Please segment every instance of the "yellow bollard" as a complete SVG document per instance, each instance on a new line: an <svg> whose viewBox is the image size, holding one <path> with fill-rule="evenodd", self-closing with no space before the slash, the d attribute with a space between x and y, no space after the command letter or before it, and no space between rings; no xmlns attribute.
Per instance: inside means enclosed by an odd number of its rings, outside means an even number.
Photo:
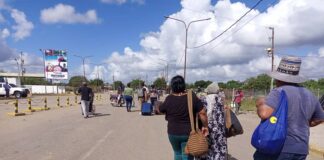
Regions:
<svg viewBox="0 0 324 160"><path fill-rule="evenodd" d="M15 116L21 116L26 114L24 113L19 113L18 110L18 99L16 99L14 103L15 110L13 111L15 112L8 113L8 115Z"/></svg>
<svg viewBox="0 0 324 160"><path fill-rule="evenodd" d="M60 108L61 107L60 104L60 98L61 97L57 96L57 107Z"/></svg>
<svg viewBox="0 0 324 160"><path fill-rule="evenodd" d="M75 104L77 104L77 96L75 96Z"/></svg>
<svg viewBox="0 0 324 160"><path fill-rule="evenodd" d="M33 110L32 107L31 102L31 98L28 98L28 110L25 111L28 112L35 112L34 108Z"/></svg>
<svg viewBox="0 0 324 160"><path fill-rule="evenodd" d="M103 100L102 99L101 93L99 96L99 101Z"/></svg>
<svg viewBox="0 0 324 160"><path fill-rule="evenodd" d="M47 101L47 97L45 97L44 102L44 110L49 110L51 108L48 108Z"/></svg>
<svg viewBox="0 0 324 160"><path fill-rule="evenodd" d="M98 100L98 95L96 95L96 100Z"/></svg>
<svg viewBox="0 0 324 160"><path fill-rule="evenodd" d="M67 107L69 107L70 106L69 97L67 97L66 102Z"/></svg>

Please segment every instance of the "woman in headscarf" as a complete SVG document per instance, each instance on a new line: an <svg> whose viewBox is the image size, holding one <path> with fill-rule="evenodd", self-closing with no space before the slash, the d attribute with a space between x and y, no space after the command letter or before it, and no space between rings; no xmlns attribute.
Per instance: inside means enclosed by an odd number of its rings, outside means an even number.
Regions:
<svg viewBox="0 0 324 160"><path fill-rule="evenodd" d="M217 83L213 82L213 83L209 85L206 89L207 95L204 99L205 99L206 103L208 122L209 138L208 136L209 146L209 150L207 154L203 156L194 158L197 160L224 160L226 159L227 147L227 141L225 136L225 132L224 103L225 99L224 94L221 93Z"/></svg>

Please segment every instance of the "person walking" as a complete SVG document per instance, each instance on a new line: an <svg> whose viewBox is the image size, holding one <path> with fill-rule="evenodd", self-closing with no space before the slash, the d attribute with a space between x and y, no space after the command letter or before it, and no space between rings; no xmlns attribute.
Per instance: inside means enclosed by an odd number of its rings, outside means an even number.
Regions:
<svg viewBox="0 0 324 160"><path fill-rule="evenodd" d="M208 139L209 145L209 149L207 154L199 157L195 157L195 160L224 160L226 159L227 147L227 140L225 135L225 131L224 104L225 98L223 94L220 90L218 84L219 83L214 82L208 86L204 91L208 94L203 98L206 102L207 115L208 119L208 126L209 134Z"/></svg>
<svg viewBox="0 0 324 160"><path fill-rule="evenodd" d="M241 103L244 97L243 91L240 89L238 89L235 94L234 102L235 106L235 113L238 114L239 114L240 106L241 108Z"/></svg>
<svg viewBox="0 0 324 160"><path fill-rule="evenodd" d="M165 114L165 117L168 122L167 128L168 136L169 140L174 152L174 160L193 160L192 156L185 154L185 147L188 140L191 129L188 107L186 88L185 82L183 77L178 75L171 79L171 86L172 94L168 95L163 103L159 107L159 111ZM197 98L196 94L193 93L192 97L193 101L193 110L194 118L198 114L203 126L201 130L206 137L208 134L207 118L206 111L201 101Z"/></svg>
<svg viewBox="0 0 324 160"><path fill-rule="evenodd" d="M8 83L7 81L4 85L6 96L6 98L9 98L10 94L10 88L11 88L9 84Z"/></svg>
<svg viewBox="0 0 324 160"><path fill-rule="evenodd" d="M93 95L92 89L88 87L86 82L83 82L82 87L81 86L78 90L78 93L82 94L81 95L81 103L82 113L84 117L84 118L88 118L89 116L88 117L89 107L90 101Z"/></svg>
<svg viewBox="0 0 324 160"><path fill-rule="evenodd" d="M151 85L151 89L149 93L150 99L151 104L153 109L153 113L154 111L155 113L156 103L158 99L158 92L155 86L156 85Z"/></svg>
<svg viewBox="0 0 324 160"><path fill-rule="evenodd" d="M126 88L124 90L124 96L126 103L126 108L127 112L131 112L132 103L133 99L134 93L133 89L130 87L130 83L128 83Z"/></svg>
<svg viewBox="0 0 324 160"><path fill-rule="evenodd" d="M321 107L319 101L312 92L298 84L306 81L306 78L299 75L299 72L302 60L298 57L288 56L281 59L279 66L275 71L268 73L269 76L275 79L276 87L265 97L267 98L261 97L256 100L257 113L261 120L265 120L271 117L272 113L274 113L280 102L280 94L282 90L286 93L288 102L287 135L281 152L275 155L268 155L257 150L254 154L254 160L305 160L308 154L309 146L308 147L310 133L309 128L324 122L324 112Z"/></svg>

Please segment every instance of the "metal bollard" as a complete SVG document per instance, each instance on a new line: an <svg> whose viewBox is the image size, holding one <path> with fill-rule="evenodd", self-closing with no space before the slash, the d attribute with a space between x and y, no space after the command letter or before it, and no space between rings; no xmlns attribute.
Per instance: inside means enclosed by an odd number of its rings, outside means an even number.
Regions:
<svg viewBox="0 0 324 160"><path fill-rule="evenodd" d="M14 104L15 108L15 109L14 113L17 114L18 112L18 99L16 99Z"/></svg>
<svg viewBox="0 0 324 160"><path fill-rule="evenodd" d="M31 111L32 110L31 103L31 98L28 98L28 110Z"/></svg>
<svg viewBox="0 0 324 160"><path fill-rule="evenodd" d="M47 97L45 97L44 102L44 110L48 110L47 103Z"/></svg>
<svg viewBox="0 0 324 160"><path fill-rule="evenodd" d="M60 98L61 97L57 96L57 107L60 107Z"/></svg>
<svg viewBox="0 0 324 160"><path fill-rule="evenodd" d="M77 96L75 96L75 104L77 104Z"/></svg>
<svg viewBox="0 0 324 160"><path fill-rule="evenodd" d="M69 97L67 97L66 102L67 107L70 106Z"/></svg>

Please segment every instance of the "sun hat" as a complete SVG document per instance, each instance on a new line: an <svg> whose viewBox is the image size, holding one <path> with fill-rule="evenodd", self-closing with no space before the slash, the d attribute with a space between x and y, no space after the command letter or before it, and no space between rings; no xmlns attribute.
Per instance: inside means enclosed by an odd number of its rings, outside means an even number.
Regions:
<svg viewBox="0 0 324 160"><path fill-rule="evenodd" d="M268 73L269 76L273 78L284 82L295 83L302 83L306 81L307 79L299 74L301 63L301 58L292 56L287 56L282 58L277 69L277 70Z"/></svg>
<svg viewBox="0 0 324 160"><path fill-rule="evenodd" d="M209 94L213 94L218 93L220 88L219 89L218 83L214 82L210 84L210 86L209 84L205 90L205 92L207 92Z"/></svg>

